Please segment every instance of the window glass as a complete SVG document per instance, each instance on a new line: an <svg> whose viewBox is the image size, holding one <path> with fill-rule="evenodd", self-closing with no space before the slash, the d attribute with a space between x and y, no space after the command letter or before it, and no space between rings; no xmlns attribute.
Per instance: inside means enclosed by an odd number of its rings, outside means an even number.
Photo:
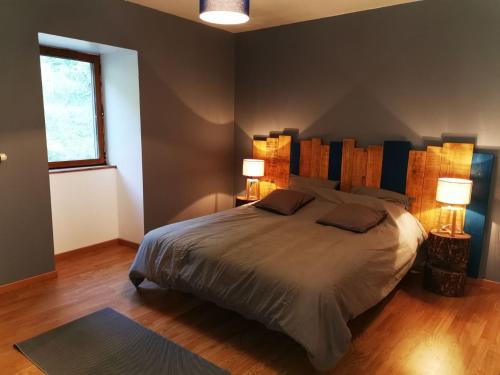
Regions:
<svg viewBox="0 0 500 375"><path fill-rule="evenodd" d="M93 64L88 62L42 55L40 58L41 66L46 132L49 162L60 162L80 160L98 159L100 155L99 149L98 128L96 116L96 103Z"/></svg>

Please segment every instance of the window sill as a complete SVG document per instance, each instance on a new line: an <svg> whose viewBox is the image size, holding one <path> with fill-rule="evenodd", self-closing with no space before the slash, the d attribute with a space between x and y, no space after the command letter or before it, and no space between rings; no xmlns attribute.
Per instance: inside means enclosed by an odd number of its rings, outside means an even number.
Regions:
<svg viewBox="0 0 500 375"><path fill-rule="evenodd" d="M96 165L98 166L77 167L71 168L51 169L49 170L49 174L73 173L77 172L92 171L104 169L116 169L118 168L114 165Z"/></svg>

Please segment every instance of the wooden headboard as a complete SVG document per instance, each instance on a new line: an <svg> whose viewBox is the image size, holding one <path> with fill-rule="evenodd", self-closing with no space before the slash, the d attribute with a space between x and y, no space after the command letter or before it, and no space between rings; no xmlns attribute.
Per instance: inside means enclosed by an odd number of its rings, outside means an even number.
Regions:
<svg viewBox="0 0 500 375"><path fill-rule="evenodd" d="M290 173L306 177L320 178L340 181L340 190L348 192L354 186L364 186L381 188L405 194L411 198L411 213L418 218L425 228L429 230L439 225L439 204L435 201L438 177L472 178L474 182L473 199L469 207L465 221L467 231L477 237L478 259L472 261L475 271L470 274L477 274L484 231L485 218L487 214L494 158L492 154L474 153L474 145L463 143L445 143L441 146L429 146L424 150L412 150L411 143L406 141L387 141L382 145L374 145L363 148L357 147L355 139L345 139L341 142L332 142L323 145L320 138L316 138L294 142L289 134L253 140L253 158L265 160L265 175L262 179L261 194L265 196L274 189L288 187ZM476 220L478 211L481 212L480 223Z"/></svg>

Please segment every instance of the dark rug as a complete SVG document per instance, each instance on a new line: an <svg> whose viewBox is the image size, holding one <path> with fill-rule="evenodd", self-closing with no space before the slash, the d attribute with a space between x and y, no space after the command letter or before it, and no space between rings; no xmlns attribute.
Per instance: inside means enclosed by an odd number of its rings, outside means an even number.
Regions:
<svg viewBox="0 0 500 375"><path fill-rule="evenodd" d="M69 374L184 374L189 375L193 374L224 375L230 374L195 354L151 331L110 308L106 308L77 320L56 328L38 336L14 345L21 352L39 368L48 375Z"/></svg>

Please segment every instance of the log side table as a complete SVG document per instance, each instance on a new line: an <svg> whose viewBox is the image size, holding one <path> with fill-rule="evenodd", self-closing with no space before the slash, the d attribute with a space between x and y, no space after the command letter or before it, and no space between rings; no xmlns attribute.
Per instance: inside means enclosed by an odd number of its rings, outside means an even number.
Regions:
<svg viewBox="0 0 500 375"><path fill-rule="evenodd" d="M469 258L471 239L470 234L463 234L452 236L447 233L442 233L434 229L430 234L428 244L428 250L427 259L424 276L424 287L440 295L451 297L458 297L464 295L467 276L467 266Z"/></svg>

